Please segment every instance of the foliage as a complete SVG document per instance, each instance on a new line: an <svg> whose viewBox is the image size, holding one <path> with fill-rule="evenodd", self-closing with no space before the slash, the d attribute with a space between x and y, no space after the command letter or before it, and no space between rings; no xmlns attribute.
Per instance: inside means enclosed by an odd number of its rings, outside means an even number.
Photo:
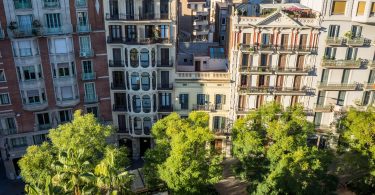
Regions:
<svg viewBox="0 0 375 195"><path fill-rule="evenodd" d="M156 180L165 184L170 189L178 194L199 194L204 192L210 184L216 183L220 178L222 170L221 164L222 158L214 152L207 149L207 144L214 139L213 133L209 130L208 125L209 117L207 113L201 112L192 112L187 119L181 119L177 113L173 113L167 117L160 120L153 126L152 133L156 143L155 147L147 152L146 157L145 174L147 183L153 186L157 186Z"/></svg>
<svg viewBox="0 0 375 195"><path fill-rule="evenodd" d="M318 150L315 146L311 148L307 146L307 138L314 133L314 128L313 124L307 121L302 106L290 107L285 109L274 103L265 105L256 111L251 112L244 118L237 120L234 126L233 133L233 154L241 161L236 171L238 175L249 182L248 190L252 193L257 194L307 194L328 193L335 189L336 185L336 181L333 176L326 173L330 164L331 156L327 151Z"/></svg>
<svg viewBox="0 0 375 195"><path fill-rule="evenodd" d="M39 146L32 146L28 148L26 153L19 163L21 170L21 176L27 184L24 190L29 194L84 194L107 193L112 194L128 192L130 184L131 178L125 170L126 162L126 151L106 144L106 139L112 132L111 127L99 124L93 115L89 114L82 116L80 111L76 111L72 122L61 125L55 129L51 129L49 136L51 143L45 142Z"/></svg>
<svg viewBox="0 0 375 195"><path fill-rule="evenodd" d="M342 153L338 160L338 164L337 169L338 173L341 177L342 182L348 184L349 188L358 194L365 194L368 192L375 191L375 117L374 108L370 106L367 110L361 111L354 109L350 109L346 115L341 118L339 127L343 135L340 140L340 149Z"/></svg>

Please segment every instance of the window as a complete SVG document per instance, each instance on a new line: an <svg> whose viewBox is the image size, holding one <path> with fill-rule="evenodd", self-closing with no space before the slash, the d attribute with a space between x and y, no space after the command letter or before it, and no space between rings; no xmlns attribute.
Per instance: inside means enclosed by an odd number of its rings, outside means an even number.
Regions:
<svg viewBox="0 0 375 195"><path fill-rule="evenodd" d="M169 30L167 25L161 25L159 26L160 30L160 38L169 38Z"/></svg>
<svg viewBox="0 0 375 195"><path fill-rule="evenodd" d="M50 122L49 113L39 113L41 114L37 114L37 119L39 126L40 129L48 129L50 126Z"/></svg>
<svg viewBox="0 0 375 195"><path fill-rule="evenodd" d="M26 34L31 34L32 30L32 15L19 15L18 17L17 15L18 21L18 31Z"/></svg>
<svg viewBox="0 0 375 195"><path fill-rule="evenodd" d="M370 97L371 93L370 91L365 91L363 95L362 104L363 105L365 106L369 104Z"/></svg>
<svg viewBox="0 0 375 195"><path fill-rule="evenodd" d="M95 83L84 83L85 93L85 98L88 100L92 100L96 99L95 87Z"/></svg>
<svg viewBox="0 0 375 195"><path fill-rule="evenodd" d="M151 100L150 96L146 95L145 94L142 98L142 102L143 112L148 113L151 111Z"/></svg>
<svg viewBox="0 0 375 195"><path fill-rule="evenodd" d="M139 90L140 88L140 82L139 73L135 72L134 71L131 75L131 82L132 90Z"/></svg>
<svg viewBox="0 0 375 195"><path fill-rule="evenodd" d="M61 87L61 96L63 101L66 100L70 100L74 99L73 94L73 90L72 86L63 86L65 87Z"/></svg>
<svg viewBox="0 0 375 195"><path fill-rule="evenodd" d="M169 56L170 58L169 53L169 48L161 48L160 51L161 55L160 53L161 59L161 65L170 65L169 60Z"/></svg>
<svg viewBox="0 0 375 195"><path fill-rule="evenodd" d="M92 113L97 119L98 115L98 107L87 107L86 110L87 113Z"/></svg>
<svg viewBox="0 0 375 195"><path fill-rule="evenodd" d="M244 67L248 66L248 64L249 54L242 54L242 66L246 66Z"/></svg>
<svg viewBox="0 0 375 195"><path fill-rule="evenodd" d="M314 118L314 122L315 126L320 126L322 117L322 113L320 112L316 112Z"/></svg>
<svg viewBox="0 0 375 195"><path fill-rule="evenodd" d="M61 110L63 111L59 111L59 118L61 123L63 123L68 122L72 120L71 115L71 110Z"/></svg>
<svg viewBox="0 0 375 195"><path fill-rule="evenodd" d="M59 63L58 65L57 63L58 76L61 77L70 76L71 74L70 75L69 63Z"/></svg>
<svg viewBox="0 0 375 195"><path fill-rule="evenodd" d="M368 81L368 83L374 84L375 82L375 70L371 70L370 73Z"/></svg>
<svg viewBox="0 0 375 195"><path fill-rule="evenodd" d="M267 45L270 44L270 34L262 34L262 40L261 44L263 45Z"/></svg>
<svg viewBox="0 0 375 195"><path fill-rule="evenodd" d="M1 93L0 96L0 105L6 105L10 104L9 94L7 93Z"/></svg>
<svg viewBox="0 0 375 195"><path fill-rule="evenodd" d="M209 95L205 94L197 94L197 105L205 105L209 103Z"/></svg>
<svg viewBox="0 0 375 195"><path fill-rule="evenodd" d="M226 124L225 124L226 122L226 118L224 117L218 116L214 116L213 119L213 129L216 130L220 130L225 129Z"/></svg>
<svg viewBox="0 0 375 195"><path fill-rule="evenodd" d="M375 14L375 3L373 2L371 6L370 15L370 16L374 16Z"/></svg>
<svg viewBox="0 0 375 195"><path fill-rule="evenodd" d="M352 38L360 38L361 36L362 30L362 26L357 25L353 25L351 28L351 32Z"/></svg>
<svg viewBox="0 0 375 195"><path fill-rule="evenodd" d="M145 32L144 30L145 34L145 38L154 38L155 34L154 35L155 29L154 31L155 27L154 25L145 25Z"/></svg>
<svg viewBox="0 0 375 195"><path fill-rule="evenodd" d="M225 48L212 48L214 47L210 48L210 58L217 59L223 59L225 58L224 49Z"/></svg>
<svg viewBox="0 0 375 195"><path fill-rule="evenodd" d="M323 69L322 72L321 82L323 83L327 83L329 74L329 70L327 69Z"/></svg>
<svg viewBox="0 0 375 195"><path fill-rule="evenodd" d="M117 40L122 41L122 29L120 25L110 25L109 28L110 33L111 37L113 40Z"/></svg>
<svg viewBox="0 0 375 195"><path fill-rule="evenodd" d="M359 16L360 16L364 15L366 2L364 1L359 1L358 4L357 11L356 15Z"/></svg>
<svg viewBox="0 0 375 195"><path fill-rule="evenodd" d="M72 42L71 38L60 38L56 39L53 39L49 41L49 49L52 54L65 54L73 51L72 46Z"/></svg>
<svg viewBox="0 0 375 195"><path fill-rule="evenodd" d="M331 25L329 26L328 37L338 37L339 35L340 26L338 25Z"/></svg>
<svg viewBox="0 0 375 195"><path fill-rule="evenodd" d="M38 145L44 143L42 142L47 141L47 134L40 134L38 135L34 135L33 138L34 144Z"/></svg>
<svg viewBox="0 0 375 195"><path fill-rule="evenodd" d="M358 48L348 47L347 50L346 54L346 58L344 59L349 60L356 60L357 52L358 52Z"/></svg>
<svg viewBox="0 0 375 195"><path fill-rule="evenodd" d="M334 15L344 15L345 13L346 4L346 0L344 1L340 0L337 0L333 1L333 2L331 14Z"/></svg>
<svg viewBox="0 0 375 195"><path fill-rule="evenodd" d="M222 25L226 24L226 18L221 18L221 23Z"/></svg>
<svg viewBox="0 0 375 195"><path fill-rule="evenodd" d="M226 96L222 94L216 94L215 97L215 109L220 109L218 110L222 109L222 105L225 104L226 98Z"/></svg>
<svg viewBox="0 0 375 195"><path fill-rule="evenodd" d="M0 69L0 82L5 82L6 80L5 73L4 69Z"/></svg>
<svg viewBox="0 0 375 195"><path fill-rule="evenodd" d="M88 24L88 17L87 12L77 12L77 18L79 27L80 26L87 26Z"/></svg>
<svg viewBox="0 0 375 195"><path fill-rule="evenodd" d="M92 61L82 61L83 72L86 73L92 73L94 72L93 69Z"/></svg>
<svg viewBox="0 0 375 195"><path fill-rule="evenodd" d="M139 113L141 110L141 102L142 104L140 96L136 95L133 95L133 108L134 112Z"/></svg>
<svg viewBox="0 0 375 195"><path fill-rule="evenodd" d="M14 0L14 3L15 9L31 9L32 7L31 0Z"/></svg>
<svg viewBox="0 0 375 195"><path fill-rule="evenodd" d="M26 147L27 145L27 141L26 137L20 137L18 138L11 138L10 140L12 147L13 148Z"/></svg>
<svg viewBox="0 0 375 195"><path fill-rule="evenodd" d="M16 128L16 123L14 118L2 118L4 119L0 119L0 135L8 135L17 133Z"/></svg>
<svg viewBox="0 0 375 195"><path fill-rule="evenodd" d="M342 106L344 105L345 95L346 95L346 91L339 91L337 102L337 105Z"/></svg>
<svg viewBox="0 0 375 195"><path fill-rule="evenodd" d="M136 41L137 37L137 30L135 25L126 25L125 27L126 41Z"/></svg>
<svg viewBox="0 0 375 195"><path fill-rule="evenodd" d="M327 59L335 59L335 55L336 55L337 48L328 47L326 48L325 49L325 54L324 58Z"/></svg>
<svg viewBox="0 0 375 195"><path fill-rule="evenodd" d="M28 101L31 104L36 103L40 103L41 101L39 94L39 90L30 90L26 92Z"/></svg>
<svg viewBox="0 0 375 195"><path fill-rule="evenodd" d="M58 31L56 32L60 31L61 26L60 13L54 13L52 14L46 14L46 25L50 32L53 31L51 32Z"/></svg>
<svg viewBox="0 0 375 195"><path fill-rule="evenodd" d="M23 68L22 66L24 79L26 81L31 80L35 80L37 78L36 74L37 74L34 66L24 66Z"/></svg>
<svg viewBox="0 0 375 195"><path fill-rule="evenodd" d="M343 72L341 83L346 84L347 84L349 80L350 70L351 69L344 69Z"/></svg>
<svg viewBox="0 0 375 195"><path fill-rule="evenodd" d="M179 100L181 105L181 109L183 110L187 110L189 106L189 94L180 94L179 96Z"/></svg>
<svg viewBox="0 0 375 195"><path fill-rule="evenodd" d="M147 68L149 65L149 51L147 49L143 48L140 53L140 59L141 65L143 68Z"/></svg>
<svg viewBox="0 0 375 195"><path fill-rule="evenodd" d="M138 67L139 65L139 60L138 53L137 49L134 49L134 48L130 50L130 65L134 68Z"/></svg>
<svg viewBox="0 0 375 195"><path fill-rule="evenodd" d="M32 56L31 41L18 41L19 52L19 56L22 57L28 56Z"/></svg>
<svg viewBox="0 0 375 195"><path fill-rule="evenodd" d="M91 51L91 47L90 38L89 36L80 36L79 38L80 48L81 52L89 52Z"/></svg>
<svg viewBox="0 0 375 195"><path fill-rule="evenodd" d="M160 93L159 95L159 99L160 103L159 105L163 108L167 108L171 106L171 93Z"/></svg>
<svg viewBox="0 0 375 195"><path fill-rule="evenodd" d="M150 77L149 73L144 72L143 74L142 72L142 76L141 80L142 84L142 90L147 91L150 89Z"/></svg>

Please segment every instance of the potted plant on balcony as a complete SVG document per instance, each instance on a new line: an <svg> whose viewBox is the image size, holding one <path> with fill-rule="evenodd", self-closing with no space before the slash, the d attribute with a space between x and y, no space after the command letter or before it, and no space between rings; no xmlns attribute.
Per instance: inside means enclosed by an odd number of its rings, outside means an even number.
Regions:
<svg viewBox="0 0 375 195"><path fill-rule="evenodd" d="M9 31L10 30L13 32L18 29L18 25L17 22L13 21L12 20L9 24L8 29L9 27Z"/></svg>
<svg viewBox="0 0 375 195"><path fill-rule="evenodd" d="M40 35L40 29L42 26L39 20L34 20L32 24L33 29L32 30L33 35L38 36L36 35Z"/></svg>
<svg viewBox="0 0 375 195"><path fill-rule="evenodd" d="M352 39L352 33L353 32L349 31L345 33L344 36L346 38L349 40Z"/></svg>
<svg viewBox="0 0 375 195"><path fill-rule="evenodd" d="M160 39L160 30L155 28L154 27L153 34L153 39L152 37L153 41L154 42L158 42Z"/></svg>

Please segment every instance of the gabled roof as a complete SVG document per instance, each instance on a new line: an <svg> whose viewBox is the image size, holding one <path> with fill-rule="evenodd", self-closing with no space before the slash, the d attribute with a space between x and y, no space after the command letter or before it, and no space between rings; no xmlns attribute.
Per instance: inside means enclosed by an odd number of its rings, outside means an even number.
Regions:
<svg viewBox="0 0 375 195"><path fill-rule="evenodd" d="M279 27L286 26L292 26L301 27L303 26L301 23L285 14L282 10L278 10L273 13L257 23L256 24L257 26L261 26L266 25L271 27L276 26L276 27L281 26Z"/></svg>

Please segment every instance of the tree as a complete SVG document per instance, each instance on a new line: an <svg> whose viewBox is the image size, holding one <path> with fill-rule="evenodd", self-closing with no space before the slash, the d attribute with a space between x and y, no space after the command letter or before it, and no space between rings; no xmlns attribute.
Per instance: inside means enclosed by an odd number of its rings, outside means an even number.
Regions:
<svg viewBox="0 0 375 195"><path fill-rule="evenodd" d="M101 125L92 114L81 115L81 111L76 111L72 122L60 125L55 129L51 129L48 136L52 142L45 142L39 146L30 146L24 156L19 162L22 177L26 183L25 191L30 194L74 194L78 195L82 194L103 193L123 193L128 192L130 184L131 178L124 168L126 165L126 151L107 144L105 139L112 134L112 127Z"/></svg>
<svg viewBox="0 0 375 195"><path fill-rule="evenodd" d="M314 128L313 124L307 121L302 106L291 107L283 109L281 105L275 103L271 103L263 106L256 111L251 112L244 118L236 120L233 130L233 153L240 161L239 166L235 169L238 175L249 182L248 190L252 193L257 194L315 194L332 192L336 187L335 179L332 175L327 174L331 159L329 152L319 150L315 147L307 147L307 138L314 133Z"/></svg>
<svg viewBox="0 0 375 195"><path fill-rule="evenodd" d="M366 110L362 110L362 111L352 108L339 120L338 127L342 134L340 141L340 156L338 160L337 167L338 174L340 175L340 180L342 183L346 183L349 189L359 194L372 194L375 190L375 116L374 107L370 107Z"/></svg>
<svg viewBox="0 0 375 195"><path fill-rule="evenodd" d="M155 147L146 153L146 157L145 174L147 183L152 186L157 186L155 180L164 183L171 190L179 194L200 194L207 190L208 186L219 181L222 171L221 162L222 158L213 151L208 149L207 146L214 138L213 133L209 130L208 125L209 117L207 113L201 112L192 112L187 119L181 119L177 113L173 113L167 117L160 120L153 126L152 133L155 140Z"/></svg>

